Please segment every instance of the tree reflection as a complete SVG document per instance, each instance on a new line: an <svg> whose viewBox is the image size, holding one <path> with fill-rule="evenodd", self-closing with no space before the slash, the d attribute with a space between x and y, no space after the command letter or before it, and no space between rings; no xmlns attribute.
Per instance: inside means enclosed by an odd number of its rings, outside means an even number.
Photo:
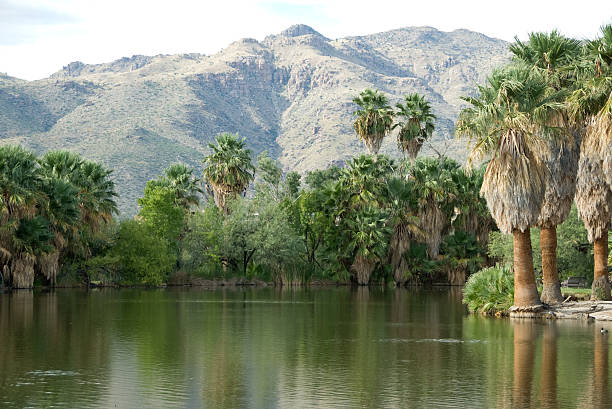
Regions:
<svg viewBox="0 0 612 409"><path fill-rule="evenodd" d="M517 408L527 408L531 407L531 393L534 365L535 345L536 333L533 320L527 320L517 319L512 321L514 335L513 344L514 348L513 365L513 406Z"/></svg>

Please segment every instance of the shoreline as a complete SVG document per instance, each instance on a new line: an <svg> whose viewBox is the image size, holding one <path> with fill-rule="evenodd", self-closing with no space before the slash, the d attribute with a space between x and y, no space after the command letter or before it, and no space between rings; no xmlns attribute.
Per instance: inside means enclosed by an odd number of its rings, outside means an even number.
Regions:
<svg viewBox="0 0 612 409"><path fill-rule="evenodd" d="M527 310L510 309L509 314L510 318L533 319L543 319L552 320L563 319L593 321L612 321L612 301L571 301L552 305L543 305L539 308L534 308Z"/></svg>

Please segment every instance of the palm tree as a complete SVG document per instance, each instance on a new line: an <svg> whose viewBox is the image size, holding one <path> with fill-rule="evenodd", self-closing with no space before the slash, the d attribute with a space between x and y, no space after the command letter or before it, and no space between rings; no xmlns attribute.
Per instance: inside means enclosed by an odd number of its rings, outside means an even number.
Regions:
<svg viewBox="0 0 612 409"><path fill-rule="evenodd" d="M488 85L478 87L480 94L477 98L463 98L472 105L462 111L457 126L457 134L475 140L470 159L492 153L492 158L486 168L481 191L500 230L505 233L512 233L514 238L514 265L515 283L514 308L529 308L541 305L535 281L530 234L530 227L536 224L539 217L545 188L545 168L536 156L542 135L550 132L549 121L563 106L555 100L557 95L549 95L549 87L544 76L525 65L514 64L494 71L488 79Z"/></svg>
<svg viewBox="0 0 612 409"><path fill-rule="evenodd" d="M434 122L436 118L432 111L429 103L424 96L414 93L405 96L405 104L397 103L398 112L394 114L402 120L393 126L400 128L397 138L398 140L398 148L414 162L425 140L431 137L435 127Z"/></svg>
<svg viewBox="0 0 612 409"><path fill-rule="evenodd" d="M393 228L388 248L388 261L392 268L393 280L397 286L403 285L407 282L409 269L406 259L406 254L410 247L411 239L421 240L425 238L423 231L419 225L419 219L417 215L418 204L414 190L411 184L407 182L405 178L395 177L388 181L388 197L390 205L390 221L389 225Z"/></svg>
<svg viewBox="0 0 612 409"><path fill-rule="evenodd" d="M80 217L80 211L78 203L78 189L70 183L61 179L49 178L43 181L42 189L47 198L43 206L41 206L40 212L49 222L49 229L53 234L52 249L45 253L38 255L37 262L43 274L53 286L60 268L60 261L63 252L71 241L74 241L78 236Z"/></svg>
<svg viewBox="0 0 612 409"><path fill-rule="evenodd" d="M448 206L455 198L458 193L453 174L459 170L459 164L447 158L434 159L430 158L421 158L408 167L407 180L412 184L414 194L418 204L419 211L420 227L425 235L428 256L437 259L442 238L442 233L447 226L450 216Z"/></svg>
<svg viewBox="0 0 612 409"><path fill-rule="evenodd" d="M586 132L582 141L577 180L576 203L579 215L586 227L589 241L594 244L594 278L591 298L595 300L610 300L610 284L607 276L608 254L608 232L611 226L612 206L612 160L610 150L612 146L612 25L602 26L602 35L599 39L587 42L583 58L577 63L579 75L577 88L568 99L573 117L577 124L586 126Z"/></svg>
<svg viewBox="0 0 612 409"><path fill-rule="evenodd" d="M562 112L552 121L565 132L557 138L547 138L537 153L547 168L545 175L545 193L537 225L540 229L540 240L542 255L543 288L540 299L547 304L563 301L557 267L557 241L556 226L562 223L569 215L575 194L581 136L577 129L569 124L567 115ZM573 86L574 79L569 66L578 56L581 50L580 41L560 35L556 30L550 33L531 33L527 42L523 43L517 39L510 47L515 59L526 64L542 74L551 88L552 92L559 91Z"/></svg>
<svg viewBox="0 0 612 409"><path fill-rule="evenodd" d="M371 273L374 271L376 265L382 258L386 250L386 244L391 233L387 223L388 214L385 210L378 207L370 205L357 209L353 217L346 221L348 226L355 233L353 238L350 242L350 249L355 255L351 269L358 285L368 285Z"/></svg>
<svg viewBox="0 0 612 409"><path fill-rule="evenodd" d="M254 178L255 169L251 161L251 151L246 148L246 143L244 138L240 139L237 134L223 133L216 137L217 144L208 144L212 151L212 153L204 158L204 168L203 172L204 178L212 190L215 203L219 209L228 214L227 200L245 192L248 186Z"/></svg>
<svg viewBox="0 0 612 409"><path fill-rule="evenodd" d="M480 248L486 250L488 246L489 235L495 223L487 207L486 201L480 195L480 191L483 182L486 164L484 164L475 169L461 170L454 173L456 186L458 191L453 212L456 218L453 222L453 226L458 226L469 234L474 236Z"/></svg>
<svg viewBox="0 0 612 409"><path fill-rule="evenodd" d="M359 285L367 285L372 273L385 254L391 231L388 224L389 212L385 207L386 189L386 182L393 171L393 162L385 156L380 155L377 159L370 155L361 155L352 159L346 168L342 169L337 182L326 189L325 194L328 198L325 207L332 225L328 227L326 241L331 248L337 248L339 261L351 273L351 279Z"/></svg>
<svg viewBox="0 0 612 409"><path fill-rule="evenodd" d="M37 206L44 203L46 197L40 190L42 180L39 168L34 154L18 146L1 146L0 151L0 264L3 277L8 278L12 286L18 288L28 288L32 287L34 276L34 267L36 255L47 249L48 241L52 237L44 220L36 216Z"/></svg>
<svg viewBox="0 0 612 409"><path fill-rule="evenodd" d="M352 100L360 108L353 113L356 117L353 126L361 141L364 141L369 152L373 155L377 154L381 146L383 139L392 129L394 113L385 96L377 90L366 89Z"/></svg>
<svg viewBox="0 0 612 409"><path fill-rule="evenodd" d="M78 154L66 151L49 151L39 161L43 174L48 178L56 178L70 183L78 189L77 195L81 216L81 221L84 227L88 227L93 231L97 231L101 223L111 221L113 214L119 213L115 199L117 195L112 177L112 170L108 170L99 163L82 159Z"/></svg>
<svg viewBox="0 0 612 409"><path fill-rule="evenodd" d="M204 193L200 186L201 180L193 176L193 169L183 164L171 164L165 171L163 176L157 179L147 182L157 186L164 187L168 187L174 191L176 196L175 203L186 211L200 203L199 195Z"/></svg>
<svg viewBox="0 0 612 409"><path fill-rule="evenodd" d="M114 182L111 177L112 171L105 168L102 164L84 159L80 166L73 183L79 190L79 202L81 213L81 219L93 232L97 232L101 224L110 222L114 214L118 214L118 209L115 199L117 195L115 188Z"/></svg>

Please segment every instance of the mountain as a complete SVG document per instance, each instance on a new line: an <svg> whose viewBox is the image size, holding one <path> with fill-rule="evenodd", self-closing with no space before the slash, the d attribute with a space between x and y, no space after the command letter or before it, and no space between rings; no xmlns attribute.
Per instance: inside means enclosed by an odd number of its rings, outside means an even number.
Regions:
<svg viewBox="0 0 612 409"><path fill-rule="evenodd" d="M443 32L430 27L410 27L369 35L331 40L306 25L297 25L261 41L246 38L235 42L213 55L190 54L145 56L138 55L95 66L75 61L44 80L26 81L0 74L0 143L19 143L41 153L49 149L67 149L79 152L88 158L101 161L115 170L114 175L120 195L120 208L126 216L136 213L136 200L142 193L146 181L157 176L169 164L179 161L198 167L215 135L223 131L237 132L244 137L255 154L265 150L279 159L285 169L303 172L341 162L366 149L355 136L352 126L353 98L366 87L376 88L388 95L392 103L399 102L403 95L412 92L424 93L431 102L437 117L437 129L431 145L424 148L423 154L430 155L437 151L459 159L465 158L465 143L453 140L453 124L462 105L460 96L474 93L474 83L483 81L492 68L509 60L508 43L466 30ZM398 156L393 135L384 142L381 152Z"/></svg>

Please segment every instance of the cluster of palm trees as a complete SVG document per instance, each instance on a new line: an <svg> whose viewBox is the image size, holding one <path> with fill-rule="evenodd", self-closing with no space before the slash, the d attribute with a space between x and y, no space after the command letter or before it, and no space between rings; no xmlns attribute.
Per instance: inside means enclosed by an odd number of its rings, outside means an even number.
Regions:
<svg viewBox="0 0 612 409"><path fill-rule="evenodd" d="M556 226L566 220L574 200L594 248L595 265L592 299L610 299L610 286L607 273L608 234L612 213L612 173L610 168L612 149L612 25L602 27L602 36L596 40L583 42L566 37L555 31L548 33L532 33L526 42L517 41L509 48L514 56L511 63L495 70L488 78L486 84L478 86L478 96L464 98L470 105L461 112L456 128L458 135L468 137L472 146L472 158L490 157L484 176L481 192L484 196L493 217L502 232L514 234L515 307L521 309L539 308L541 302L550 303L562 301L556 262ZM539 227L542 252L543 290L539 297L534 276L530 231L531 227Z"/></svg>
<svg viewBox="0 0 612 409"><path fill-rule="evenodd" d="M98 163L85 160L76 154L64 151L50 151L39 159L31 152L20 147L8 145L0 147L0 274L13 288L32 288L36 273L54 285L63 258L70 254L77 254L87 257L89 250L89 242L100 229L102 224L108 222L117 211L114 184L110 177L111 172Z"/></svg>
<svg viewBox="0 0 612 409"><path fill-rule="evenodd" d="M336 180L324 187L322 196L326 198L318 209L308 209L324 214L324 243L336 253L340 262L351 275L352 280L359 285L367 285L373 272L377 269L382 272L388 265L391 269L391 279L397 286L405 285L413 272L409 265L411 247L424 242L427 256L431 260L441 261L440 250L442 240L456 229L477 237L487 237L491 226L490 217L478 195L481 177L479 171L467 174L456 161L446 158L435 159L424 158L399 166L386 156L361 155L354 158L339 173ZM486 240L481 245L486 246Z"/></svg>
<svg viewBox="0 0 612 409"><path fill-rule="evenodd" d="M416 158L423 144L433 133L435 127L434 122L436 118L432 111L430 104L423 96L416 93L404 96L404 103L396 103L397 112L390 106L387 97L377 90L366 89L352 100L359 108L354 112L355 118L353 126L360 140L364 142L370 154L377 155L383 140L393 129L398 128L397 143L401 152L412 160Z"/></svg>

